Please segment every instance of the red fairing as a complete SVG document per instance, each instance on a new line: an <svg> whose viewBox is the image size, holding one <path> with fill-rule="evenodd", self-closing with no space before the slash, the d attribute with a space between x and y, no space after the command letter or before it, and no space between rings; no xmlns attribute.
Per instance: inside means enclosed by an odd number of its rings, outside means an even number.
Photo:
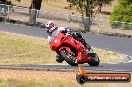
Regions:
<svg viewBox="0 0 132 87"><path fill-rule="evenodd" d="M68 36L60 32L55 36L55 37L50 43L50 48L53 52L54 50L59 56L60 54L60 50L65 49L70 53L71 53L71 50L74 49L75 49L76 53L76 58L79 64L87 63L91 62L91 60L89 56L88 57L88 52L85 50L84 45L80 42L76 40L71 36Z"/></svg>

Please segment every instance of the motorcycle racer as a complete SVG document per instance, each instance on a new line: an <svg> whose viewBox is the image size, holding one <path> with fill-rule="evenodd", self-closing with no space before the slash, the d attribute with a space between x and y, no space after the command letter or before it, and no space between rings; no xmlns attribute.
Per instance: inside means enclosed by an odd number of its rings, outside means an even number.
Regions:
<svg viewBox="0 0 132 87"><path fill-rule="evenodd" d="M48 21L45 25L45 27L47 31L48 35L49 33L48 40L49 41L50 41L56 36L58 32L62 31L62 33L65 33L67 35L72 35L74 39L75 39L81 42L85 47L85 48L90 50L91 46L89 45L88 47L88 45L85 41L85 40L80 33L72 31L71 29L63 27L56 27L55 23L53 22L55 21Z"/></svg>
<svg viewBox="0 0 132 87"><path fill-rule="evenodd" d="M48 41L51 41L53 38L54 40L54 38L60 31L66 35L70 35L76 40L77 40L83 44L86 49L90 50L91 48L92 47L88 44L87 44L85 40L80 33L76 32L73 31L73 30L63 27L57 27L54 21L50 20L52 21L48 21L45 25L46 30L49 35L48 37ZM61 59L57 54L56 58L57 56L56 61L61 63L63 60L64 59Z"/></svg>

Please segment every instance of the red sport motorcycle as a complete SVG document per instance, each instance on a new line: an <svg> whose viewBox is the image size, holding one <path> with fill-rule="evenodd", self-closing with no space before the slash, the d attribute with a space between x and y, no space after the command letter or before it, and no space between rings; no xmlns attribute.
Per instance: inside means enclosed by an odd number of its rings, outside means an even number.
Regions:
<svg viewBox="0 0 132 87"><path fill-rule="evenodd" d="M92 49L89 51L85 49L84 45L80 42L76 40L71 36L69 35L65 35L64 33L60 32L54 37L54 39L50 41L50 48L51 50L56 52L58 56L59 55L61 59L61 60L65 60L69 65L73 66L77 66L78 64L82 64L87 63L91 66L98 66L100 61L99 58L96 53L94 53Z"/></svg>

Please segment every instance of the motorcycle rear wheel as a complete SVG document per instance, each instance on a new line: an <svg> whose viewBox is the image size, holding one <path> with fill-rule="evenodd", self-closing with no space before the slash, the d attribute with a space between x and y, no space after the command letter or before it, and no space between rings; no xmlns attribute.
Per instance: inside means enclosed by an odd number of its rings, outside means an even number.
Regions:
<svg viewBox="0 0 132 87"><path fill-rule="evenodd" d="M76 58L69 53L64 49L63 48L60 52L61 55L68 64L72 66L77 66L79 64L75 62L77 61L72 59L74 58L75 60ZM73 58L71 58L72 56Z"/></svg>
<svg viewBox="0 0 132 87"><path fill-rule="evenodd" d="M100 62L98 55L96 53L93 53L89 54L91 58L91 62L88 64L91 66L98 66Z"/></svg>

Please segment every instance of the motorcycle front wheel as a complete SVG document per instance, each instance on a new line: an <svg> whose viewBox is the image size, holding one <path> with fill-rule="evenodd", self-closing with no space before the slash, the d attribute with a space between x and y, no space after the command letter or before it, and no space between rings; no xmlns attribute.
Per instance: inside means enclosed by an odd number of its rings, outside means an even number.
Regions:
<svg viewBox="0 0 132 87"><path fill-rule="evenodd" d="M77 66L78 64L76 61L76 57L72 55L69 53L67 53L69 52L64 49L63 48L60 52L61 55L68 64L72 66Z"/></svg>

